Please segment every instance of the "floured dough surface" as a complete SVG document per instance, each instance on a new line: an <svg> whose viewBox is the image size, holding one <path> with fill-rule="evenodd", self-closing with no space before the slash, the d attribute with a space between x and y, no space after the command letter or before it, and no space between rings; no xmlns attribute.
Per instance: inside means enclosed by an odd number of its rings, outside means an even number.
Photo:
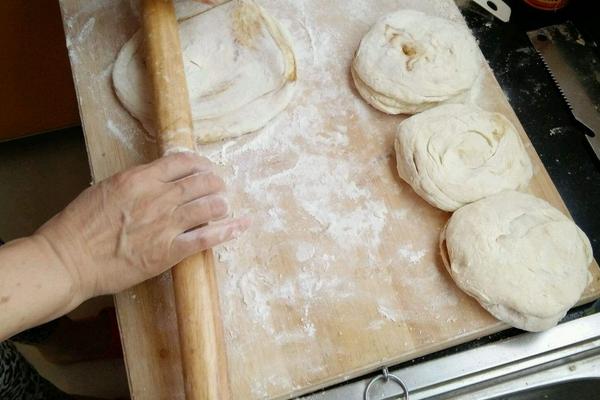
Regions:
<svg viewBox="0 0 600 400"><path fill-rule="evenodd" d="M530 160L516 129L508 119L499 113L485 111L477 107L457 104L439 106L408 118L399 124L395 144L398 173L418 194L435 207L448 211L453 211L467 204L504 190L525 188L532 177L532 168Z"/></svg>
<svg viewBox="0 0 600 400"><path fill-rule="evenodd" d="M290 39L284 29L259 6L251 0L234 0L205 11L197 7L180 7L180 37L195 134L199 144L237 136L259 129L286 107L293 95L296 78L296 63ZM117 96L130 113L141 122L148 132L154 133L151 92L145 69L141 34L139 30L122 48L117 58L113 71L113 82Z"/></svg>
<svg viewBox="0 0 600 400"><path fill-rule="evenodd" d="M445 101L458 100L471 88L479 72L482 62L476 42L467 27L452 21L411 10L401 10L381 18L363 38L356 53L351 67L351 71L356 87L363 98L374 107L389 114L412 113L419 112Z"/></svg>
<svg viewBox="0 0 600 400"><path fill-rule="evenodd" d="M545 201L534 196L514 191L505 191L468 205L455 212L442 232L440 244L445 266L457 285L468 294L472 296L495 317L517 328L532 331L540 331L554 326L579 299L591 278L588 267L592 261L592 250L588 238L572 221Z"/></svg>

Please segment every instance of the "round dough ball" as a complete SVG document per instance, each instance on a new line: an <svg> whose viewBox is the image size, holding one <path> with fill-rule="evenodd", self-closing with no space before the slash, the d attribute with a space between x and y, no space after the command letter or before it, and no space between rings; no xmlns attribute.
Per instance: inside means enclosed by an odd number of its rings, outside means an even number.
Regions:
<svg viewBox="0 0 600 400"><path fill-rule="evenodd" d="M525 188L532 176L531 162L516 130L509 120L499 113L488 112L473 106L450 104L439 106L404 120L398 127L395 144L398 173L420 196L435 207L448 211L453 211L467 204L504 190Z"/></svg>
<svg viewBox="0 0 600 400"><path fill-rule="evenodd" d="M193 14L179 15L180 38L195 135L199 144L237 136L259 129L287 106L293 95L296 78L296 63L289 36L265 11L251 0L234 0L201 13L198 7L181 7L177 10ZM154 113L150 85L145 67L141 33L138 31L122 48L117 58L113 71L113 84L118 98L128 111L141 122L152 136L155 132L153 117Z"/></svg>
<svg viewBox="0 0 600 400"><path fill-rule="evenodd" d="M351 71L356 87L363 98L374 107L389 114L414 113L422 111L444 101L458 100L473 84L480 70L481 59L477 44L466 26L446 19L427 15L414 10L401 10L381 18L363 38L356 53L351 67Z"/></svg>
<svg viewBox="0 0 600 400"><path fill-rule="evenodd" d="M506 191L468 205L455 212L441 233L440 244L444 264L455 282L462 290L473 297L496 318L518 328L530 331L540 331L554 326L579 299L591 278L588 267L592 261L592 250L588 238L572 221L545 201L530 195L514 191Z"/></svg>

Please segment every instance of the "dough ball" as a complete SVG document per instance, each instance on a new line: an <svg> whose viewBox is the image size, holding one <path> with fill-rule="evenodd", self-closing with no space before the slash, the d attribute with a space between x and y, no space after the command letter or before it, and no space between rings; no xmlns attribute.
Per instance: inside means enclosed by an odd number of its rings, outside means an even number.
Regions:
<svg viewBox="0 0 600 400"><path fill-rule="evenodd" d="M530 331L540 331L554 326L579 299L591 278L588 267L592 261L592 250L588 238L572 221L545 201L530 195L514 191L506 191L465 206L454 213L441 234L440 245L445 266L455 282L462 290L473 297L496 318L518 328Z"/></svg>
<svg viewBox="0 0 600 400"><path fill-rule="evenodd" d="M198 7L179 7L178 11L189 14L179 16L180 37L193 121L195 137L200 144L237 136L259 129L287 106L293 95L296 78L296 67L295 58L289 37L282 27L261 8L251 0L234 0L201 13ZM127 110L144 125L150 134L154 135L153 108L150 84L145 67L141 33L138 31L122 48L117 58L113 71L113 81L116 94Z"/></svg>
<svg viewBox="0 0 600 400"><path fill-rule="evenodd" d="M504 190L525 188L532 176L532 168L530 160L516 129L507 118L498 113L484 111L476 107L456 104L449 104L436 107L404 120L398 127L395 145L396 151L398 173L420 196L435 207L448 211L453 211L467 204Z"/></svg>
<svg viewBox="0 0 600 400"><path fill-rule="evenodd" d="M481 59L477 44L466 26L446 19L427 15L413 10L401 10L381 18L362 39L351 67L351 71L356 87L363 98L374 107L389 114L412 113L419 112L445 101L459 100L471 87L480 71Z"/></svg>

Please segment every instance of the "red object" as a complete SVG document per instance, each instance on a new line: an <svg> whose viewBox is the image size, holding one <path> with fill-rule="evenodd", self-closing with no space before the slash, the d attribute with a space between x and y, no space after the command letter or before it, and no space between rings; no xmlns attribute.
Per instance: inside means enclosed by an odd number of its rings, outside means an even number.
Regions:
<svg viewBox="0 0 600 400"><path fill-rule="evenodd" d="M550 11L555 11L564 8L568 4L569 0L522 0L527 4L533 7L541 10Z"/></svg>

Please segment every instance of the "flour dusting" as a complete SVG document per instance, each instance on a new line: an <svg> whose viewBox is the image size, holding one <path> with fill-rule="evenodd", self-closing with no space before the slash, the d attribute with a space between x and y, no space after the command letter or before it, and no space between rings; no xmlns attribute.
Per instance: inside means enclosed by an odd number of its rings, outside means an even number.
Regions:
<svg viewBox="0 0 600 400"><path fill-rule="evenodd" d="M568 128L560 126L556 127L554 127L549 130L549 136L553 136L560 135L567 131L568 129Z"/></svg>
<svg viewBox="0 0 600 400"><path fill-rule="evenodd" d="M397 251L397 255L405 259L411 264L417 264L422 260L426 253L426 251L422 249L420 250L416 250L416 251L409 248L403 247L405 248L399 248Z"/></svg>
<svg viewBox="0 0 600 400"><path fill-rule="evenodd" d="M77 37L77 42L82 42L86 40L92 31L94 27L96 21L95 17L91 17L85 22L80 31Z"/></svg>
<svg viewBox="0 0 600 400"><path fill-rule="evenodd" d="M125 130L118 127L112 119L107 119L106 123L107 133L116 139L130 151L138 155L139 154L134 144L134 136L129 134Z"/></svg>
<svg viewBox="0 0 600 400"><path fill-rule="evenodd" d="M401 316L398 310L394 308L387 306L383 304L378 304L377 307L378 312L386 319L391 321L393 322L397 322L400 320Z"/></svg>
<svg viewBox="0 0 600 400"><path fill-rule="evenodd" d="M315 253L315 249L313 245L309 243L304 242L300 243L299 242L296 252L296 257L297 261L302 262L304 262L308 260L313 257Z"/></svg>

